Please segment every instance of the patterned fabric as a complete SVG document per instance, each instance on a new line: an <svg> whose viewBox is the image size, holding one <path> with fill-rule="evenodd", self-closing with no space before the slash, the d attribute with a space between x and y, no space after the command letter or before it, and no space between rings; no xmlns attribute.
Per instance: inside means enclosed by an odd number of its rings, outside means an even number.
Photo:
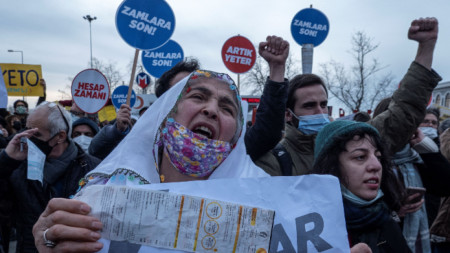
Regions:
<svg viewBox="0 0 450 253"><path fill-rule="evenodd" d="M409 213L404 217L403 226L403 233L408 245L412 252L431 252L429 229L426 208L424 203L419 210L413 213ZM422 181L417 169L414 164L423 163L420 155L407 144L404 149L396 153L392 158L393 165L396 165L402 174L404 179L404 183L406 187L410 186L415 187L423 187ZM421 240L422 249L415 249L417 238Z"/></svg>
<svg viewBox="0 0 450 253"><path fill-rule="evenodd" d="M141 185L150 183L144 178L140 175L133 171L124 168L120 168L115 170L113 174L96 173L90 174L79 181L79 187L77 192L81 190L83 187L91 185L103 185L108 183L108 182L112 183L116 185Z"/></svg>
<svg viewBox="0 0 450 253"><path fill-rule="evenodd" d="M184 88L178 97L175 105L173 109L169 115L171 115L177 111L178 104L183 96L188 93L191 89L191 85L198 79L203 77L206 78L212 78L228 84L230 89L235 93L237 101L238 109L238 113L236 121L237 123L237 130L235 134L230 143L233 147L241 135L244 123L244 117L242 111L241 99L242 100L236 85L229 75L206 70L197 70L192 73Z"/></svg>
<svg viewBox="0 0 450 253"><path fill-rule="evenodd" d="M191 90L190 85L203 79L212 78L226 84L236 96L238 108L238 114L236 118L236 131L230 143L231 150L227 156L223 154L222 160L207 179L226 178L260 177L268 175L255 165L247 154L243 138L246 129L242 127L247 111L247 104L241 100L235 84L228 75L207 71L195 71L164 93L142 116L133 127L130 132L101 164L87 175L80 183L80 189L93 184L136 185L152 183L159 183L165 180L159 174L160 159L163 154L164 141L163 130L166 126L166 122L177 110L180 99ZM210 85L217 85L212 81Z"/></svg>
<svg viewBox="0 0 450 253"><path fill-rule="evenodd" d="M182 174L183 174L195 177L203 177L208 176L218 167L231 151L230 143L224 141L214 140L208 138L197 134L191 131L187 128L176 122L170 117L166 122L166 128L163 129L163 137L165 149L173 166Z"/></svg>

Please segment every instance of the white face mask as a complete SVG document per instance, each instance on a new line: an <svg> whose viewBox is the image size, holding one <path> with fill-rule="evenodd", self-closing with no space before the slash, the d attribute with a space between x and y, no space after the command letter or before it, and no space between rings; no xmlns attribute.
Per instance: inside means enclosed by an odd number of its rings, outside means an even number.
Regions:
<svg viewBox="0 0 450 253"><path fill-rule="evenodd" d="M92 140L92 138L84 135L80 135L80 136L73 138L73 142L74 141L81 146L82 149L87 153L88 153L88 149L90 144Z"/></svg>
<svg viewBox="0 0 450 253"><path fill-rule="evenodd" d="M430 139L434 139L434 138L438 137L437 129L430 127L419 127L419 128L425 136L429 137Z"/></svg>

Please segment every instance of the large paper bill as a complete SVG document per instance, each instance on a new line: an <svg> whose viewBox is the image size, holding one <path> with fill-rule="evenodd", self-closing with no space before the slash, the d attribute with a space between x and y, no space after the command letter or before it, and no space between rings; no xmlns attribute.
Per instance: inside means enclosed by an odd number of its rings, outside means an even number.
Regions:
<svg viewBox="0 0 450 253"><path fill-rule="evenodd" d="M269 245L274 218L274 211L255 207L247 206L211 199L160 191L119 186L107 186L93 185L76 194L75 198L89 204L92 209L92 215L100 219L103 224L102 237L108 239L118 241L126 241L156 247L194 252L254 252L263 253L268 252Z"/></svg>

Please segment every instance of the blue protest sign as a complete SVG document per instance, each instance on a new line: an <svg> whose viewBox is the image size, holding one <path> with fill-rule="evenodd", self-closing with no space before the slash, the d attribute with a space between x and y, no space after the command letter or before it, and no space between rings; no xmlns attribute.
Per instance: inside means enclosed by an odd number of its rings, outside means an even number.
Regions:
<svg viewBox="0 0 450 253"><path fill-rule="evenodd" d="M124 0L116 11L116 27L120 35L125 41L126 43L135 48L143 50L158 48L166 43L173 34L175 26L175 17L172 10L166 1L162 0Z"/></svg>
<svg viewBox="0 0 450 253"><path fill-rule="evenodd" d="M142 62L144 66L148 73L157 78L161 77L162 74L170 69L174 66L179 62L183 60L184 56L183 50L179 44L173 40L169 40L166 44L161 47L157 49L151 50L147 50L142 53Z"/></svg>
<svg viewBox="0 0 450 253"><path fill-rule="evenodd" d="M112 94L111 99L112 102L115 108L119 109L121 105L126 103L128 91L128 86L124 85L117 87ZM130 107L133 107L136 101L136 94L133 89L130 101Z"/></svg>
<svg viewBox="0 0 450 253"><path fill-rule="evenodd" d="M136 83L143 89L145 89L149 84L150 86L151 81L150 76L143 72L140 72L136 77Z"/></svg>
<svg viewBox="0 0 450 253"><path fill-rule="evenodd" d="M316 9L311 8L307 8L298 12L294 17L291 24L291 33L294 39L297 43L301 45L308 44L312 44L315 46L317 46L323 42L327 36L329 31L329 22L326 16L320 11Z"/></svg>

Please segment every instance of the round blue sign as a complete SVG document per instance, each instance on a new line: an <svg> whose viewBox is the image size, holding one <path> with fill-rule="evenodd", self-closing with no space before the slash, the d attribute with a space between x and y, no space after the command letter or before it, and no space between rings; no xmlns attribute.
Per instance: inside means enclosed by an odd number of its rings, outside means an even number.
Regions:
<svg viewBox="0 0 450 253"><path fill-rule="evenodd" d="M128 91L128 86L124 85L120 86L118 86L114 91L111 96L111 100L115 108L119 109L122 104L126 104L127 97ZM136 101L136 94L133 89L132 92L130 103L130 107L133 107Z"/></svg>
<svg viewBox="0 0 450 253"><path fill-rule="evenodd" d="M166 43L173 34L175 26L175 17L172 10L166 1L162 0L124 0L118 8L116 14L116 27L120 35L125 41L126 43L135 48L143 50L158 48Z"/></svg>
<svg viewBox="0 0 450 253"><path fill-rule="evenodd" d="M160 78L163 73L169 70L179 62L184 59L184 54L182 49L180 45L176 42L170 39L166 44L161 47L157 49L151 50L147 50L142 53L142 62L144 66L148 73L157 78Z"/></svg>
<svg viewBox="0 0 450 253"><path fill-rule="evenodd" d="M319 45L324 41L328 34L329 30L329 22L326 16L320 11L316 9L311 8L307 8L298 12L294 17L291 24L291 33L294 39L297 43L301 45L308 44L312 44L315 46Z"/></svg>

